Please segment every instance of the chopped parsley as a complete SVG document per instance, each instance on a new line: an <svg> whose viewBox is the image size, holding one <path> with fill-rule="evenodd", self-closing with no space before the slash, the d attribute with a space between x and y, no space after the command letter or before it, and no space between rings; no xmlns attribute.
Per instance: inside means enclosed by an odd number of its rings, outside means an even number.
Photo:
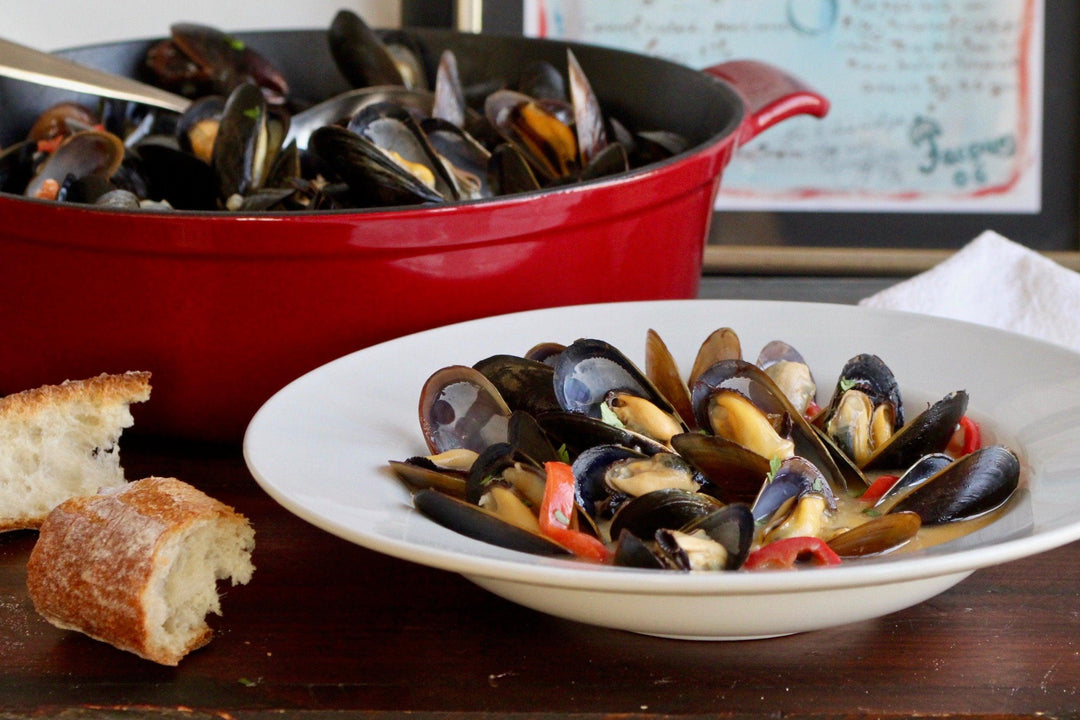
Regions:
<svg viewBox="0 0 1080 720"><path fill-rule="evenodd" d="M779 456L773 456L770 460L770 469L765 479L765 484L771 483L774 479L782 464L782 462Z"/></svg>
<svg viewBox="0 0 1080 720"><path fill-rule="evenodd" d="M607 403L601 403L600 406L601 416L601 420L607 424L622 429L626 429L625 425Z"/></svg>

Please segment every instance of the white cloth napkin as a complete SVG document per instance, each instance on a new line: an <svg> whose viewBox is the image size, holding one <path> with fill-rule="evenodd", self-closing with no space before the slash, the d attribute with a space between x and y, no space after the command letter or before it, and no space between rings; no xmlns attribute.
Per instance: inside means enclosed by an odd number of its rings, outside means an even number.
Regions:
<svg viewBox="0 0 1080 720"><path fill-rule="evenodd" d="M911 311L973 322L1004 329L1046 340L1080 352L1080 274L1065 268L1035 251L991 231L986 231L947 259L930 269L864 299L859 304L863 306Z"/></svg>

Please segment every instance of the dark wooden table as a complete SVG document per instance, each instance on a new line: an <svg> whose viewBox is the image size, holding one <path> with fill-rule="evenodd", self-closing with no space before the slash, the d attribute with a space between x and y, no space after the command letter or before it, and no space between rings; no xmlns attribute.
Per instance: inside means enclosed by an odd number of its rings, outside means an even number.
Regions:
<svg viewBox="0 0 1080 720"><path fill-rule="evenodd" d="M388 558L346 543L293 517L265 495L247 472L239 448L123 437L122 457L129 479L155 474L176 476L237 507L251 518L257 530L256 573L251 585L226 590L215 639L174 668L158 666L75 633L56 630L34 612L25 588L25 564L36 536L32 531L0 535L0 718L99 716L106 708L115 716L250 718L288 716L319 717L358 713L412 718L516 715L520 717L680 716L771 717L1031 716L1080 716L1080 544L978 572L948 592L904 612L840 628L765 641L706 643L666 640L595 628L538 614L493 596L455 575Z"/></svg>

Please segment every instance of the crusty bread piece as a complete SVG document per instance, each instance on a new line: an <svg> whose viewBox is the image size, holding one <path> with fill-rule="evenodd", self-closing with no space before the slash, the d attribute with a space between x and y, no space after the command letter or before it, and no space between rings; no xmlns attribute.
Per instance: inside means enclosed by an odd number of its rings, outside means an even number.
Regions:
<svg viewBox="0 0 1080 720"><path fill-rule="evenodd" d="M104 374L90 379L69 381L0 397L0 531L37 527L52 508L70 497L92 494L102 487L117 486L125 482L117 444L122 431L134 423L129 404L148 400L150 393L150 372L129 372L122 374Z"/></svg>
<svg viewBox="0 0 1080 720"><path fill-rule="evenodd" d="M208 612L221 613L216 581L230 578L233 585L249 583L254 570L250 557L254 546L254 530L243 515L178 479L150 477L91 496L72 498L54 509L44 521L28 564L28 588L36 610L57 627L75 630L161 664L176 665L189 652L210 642L212 631L205 621Z"/></svg>

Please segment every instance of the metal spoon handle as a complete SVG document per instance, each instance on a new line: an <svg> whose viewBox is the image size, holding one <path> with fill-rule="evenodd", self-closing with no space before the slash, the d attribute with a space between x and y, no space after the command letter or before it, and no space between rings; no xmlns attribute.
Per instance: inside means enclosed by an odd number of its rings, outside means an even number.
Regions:
<svg viewBox="0 0 1080 720"><path fill-rule="evenodd" d="M69 60L0 38L0 75L29 82L78 92L124 100L129 100L182 113L192 103L189 99L131 79L84 66Z"/></svg>

